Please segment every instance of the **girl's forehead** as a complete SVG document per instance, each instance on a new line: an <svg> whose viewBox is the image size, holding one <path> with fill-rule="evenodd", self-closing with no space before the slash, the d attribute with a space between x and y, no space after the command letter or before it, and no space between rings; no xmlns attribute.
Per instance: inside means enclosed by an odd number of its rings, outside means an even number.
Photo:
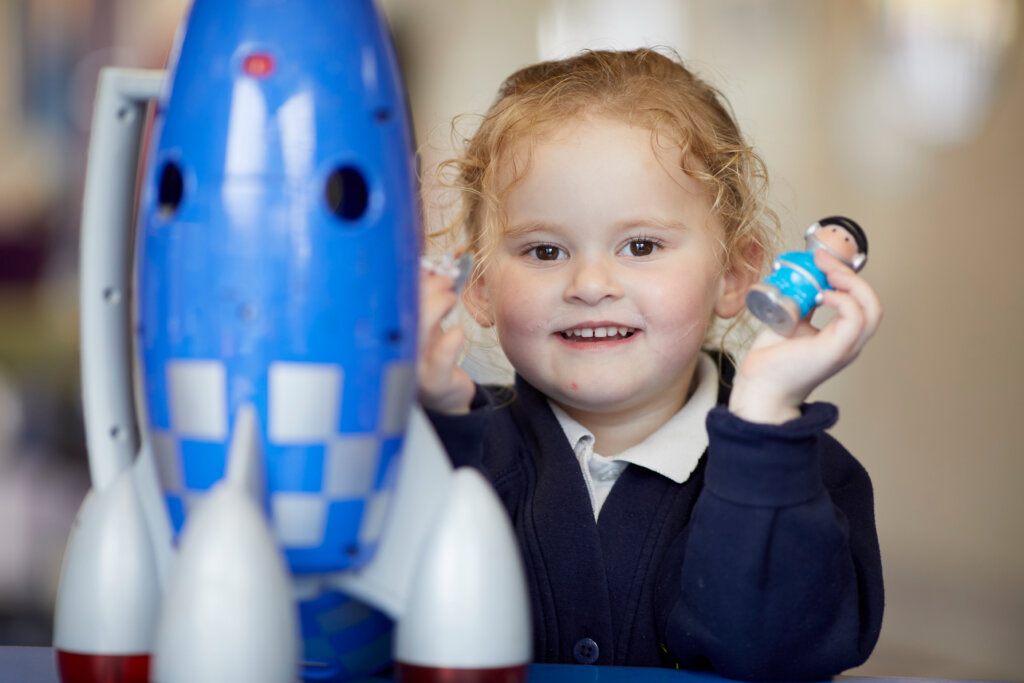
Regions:
<svg viewBox="0 0 1024 683"><path fill-rule="evenodd" d="M681 150L658 140L651 130L610 119L586 119L567 123L543 137L532 137L519 146L509 148L504 163L495 169L495 216L503 234L522 225L544 224L570 226L584 223L601 226L635 224L708 226L715 225L713 203L706 184L686 172L680 162Z"/></svg>
<svg viewBox="0 0 1024 683"><path fill-rule="evenodd" d="M604 113L587 113L567 118L526 126L510 131L494 160L493 179L497 188L505 188L519 180L530 171L538 151L548 147L581 144L594 140L603 141L609 155L622 153L623 131L628 131L628 143L632 149L650 149L666 167L670 174L681 167L683 156L682 148L676 137L651 126L641 125L626 118Z"/></svg>
<svg viewBox="0 0 1024 683"><path fill-rule="evenodd" d="M627 128L644 131L647 135L653 135L655 131L653 127L610 112L596 111L583 111L570 116L538 121L511 131L508 139L509 147L534 146L558 142L577 135L582 131L597 131Z"/></svg>

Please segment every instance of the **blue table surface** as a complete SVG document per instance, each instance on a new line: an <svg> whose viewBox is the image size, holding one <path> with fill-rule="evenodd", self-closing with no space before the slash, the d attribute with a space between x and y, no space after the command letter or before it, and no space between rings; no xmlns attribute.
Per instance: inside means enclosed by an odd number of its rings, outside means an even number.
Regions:
<svg viewBox="0 0 1024 683"><path fill-rule="evenodd" d="M711 674L651 668L599 667L544 664L535 664L530 666L529 683L722 683L727 680ZM52 649L44 647L0 647L0 683L60 683L56 671ZM839 676L835 683L886 683L938 681L938 679ZM388 680L375 677L374 681ZM965 681L961 683L981 683Z"/></svg>

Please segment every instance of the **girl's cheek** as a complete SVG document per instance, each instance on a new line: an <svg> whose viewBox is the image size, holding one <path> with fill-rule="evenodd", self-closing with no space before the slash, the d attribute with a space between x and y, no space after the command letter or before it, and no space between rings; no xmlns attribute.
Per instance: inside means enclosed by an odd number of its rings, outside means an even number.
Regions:
<svg viewBox="0 0 1024 683"><path fill-rule="evenodd" d="M549 325L548 321L552 307L544 303L542 297L537 293L518 288L514 288L508 295L499 301L495 309L495 317L499 331L502 337L508 340L520 338L531 337L546 330Z"/></svg>
<svg viewBox="0 0 1024 683"><path fill-rule="evenodd" d="M522 300L513 299L498 307L496 314L499 326L504 328L505 332L512 334L520 334L531 329L536 329L538 322L536 318Z"/></svg>

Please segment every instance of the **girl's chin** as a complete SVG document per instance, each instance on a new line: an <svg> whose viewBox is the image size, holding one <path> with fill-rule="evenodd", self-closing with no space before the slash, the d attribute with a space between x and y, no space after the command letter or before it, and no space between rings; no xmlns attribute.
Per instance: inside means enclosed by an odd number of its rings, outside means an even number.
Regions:
<svg viewBox="0 0 1024 683"><path fill-rule="evenodd" d="M591 412L605 412L618 410L626 403L635 398L637 394L635 387L610 386L605 384L595 386L592 379L588 381L580 380L567 382L551 392L543 392L558 403L566 407Z"/></svg>

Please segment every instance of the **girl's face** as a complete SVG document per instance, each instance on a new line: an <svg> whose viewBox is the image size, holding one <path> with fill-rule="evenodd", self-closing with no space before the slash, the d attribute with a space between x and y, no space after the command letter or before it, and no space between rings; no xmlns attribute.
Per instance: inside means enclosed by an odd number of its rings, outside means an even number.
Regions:
<svg viewBox="0 0 1024 683"><path fill-rule="evenodd" d="M653 149L651 131L606 118L571 121L533 145L526 175L508 189L503 207L508 225L486 270L466 292L468 308L483 325L495 324L500 344L514 367L529 382L578 419L589 413L628 415L630 411L676 410L683 404L711 315L730 317L741 311L748 280L723 266L722 230L703 185L679 170L678 149Z"/></svg>

